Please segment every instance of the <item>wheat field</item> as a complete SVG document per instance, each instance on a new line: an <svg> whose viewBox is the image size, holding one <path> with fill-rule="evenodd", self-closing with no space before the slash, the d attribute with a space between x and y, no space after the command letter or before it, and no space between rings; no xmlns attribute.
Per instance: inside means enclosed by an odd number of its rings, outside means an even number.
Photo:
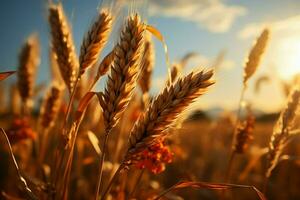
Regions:
<svg viewBox="0 0 300 200"><path fill-rule="evenodd" d="M271 113L257 113L254 108L257 103L255 96L258 89L275 77L265 76L256 76L265 55L270 50L268 46L272 37L272 27L264 26L256 36L251 47L245 54L245 59L242 67L241 82L234 81L242 87L237 93L239 100L233 110L222 110L213 115L206 109L200 109L195 106L218 85L220 67L225 55L224 51L217 56L212 66L196 66L192 69L186 67L188 62L198 53L187 53L178 61L170 59L169 55L173 50L169 48L168 37L154 25L149 23L143 12L135 8L135 2L125 6L126 14L120 17L120 10L124 8L125 1L115 1L114 5L98 7L94 20L86 23L90 25L81 39L80 46L75 45L72 22L62 2L57 3L51 2L45 3L49 38L48 49L42 49L39 33L34 32L20 45L19 54L15 56L17 68L0 72L0 142L0 199L14 200L25 199L33 200L40 199L54 200L67 199L142 199L177 199L230 199L249 200L256 199L293 200L300 199L300 151L299 124L300 81L296 73L291 82L279 80L278 89L282 91L284 102L279 111ZM155 79L153 72L157 65L156 52L158 48L163 49L165 76L160 85L162 89L153 93ZM51 72L48 79L43 85L36 82L42 68L47 68ZM48 66L40 64L43 51L48 52ZM252 86L257 90L251 102L246 96L252 92ZM265 101L273 101L271 97ZM154 45L155 40L160 46Z"/></svg>

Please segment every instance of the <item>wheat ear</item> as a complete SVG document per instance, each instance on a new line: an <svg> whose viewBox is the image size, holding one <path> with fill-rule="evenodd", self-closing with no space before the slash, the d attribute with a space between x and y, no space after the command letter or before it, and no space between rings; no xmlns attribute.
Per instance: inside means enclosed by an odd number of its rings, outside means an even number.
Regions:
<svg viewBox="0 0 300 200"><path fill-rule="evenodd" d="M89 31L87 33L82 43L80 53L79 60L80 70L80 74L83 74L87 67L92 66L96 62L108 39L112 26L112 17L111 13L106 10L102 10L99 14L98 18L97 19L91 27Z"/></svg>
<svg viewBox="0 0 300 200"><path fill-rule="evenodd" d="M132 92L136 86L137 76L138 78L139 66L140 60L143 43L143 36L145 28L145 25L142 23L138 14L132 14L128 19L124 29L121 34L120 40L114 49L114 58L113 63L111 69L111 73L108 77L108 79L105 91L103 95L98 95L99 99L103 112L104 123L105 129L105 136L102 147L103 153L101 157L100 163L98 180L96 193L95 198L98 199L99 194L101 186L102 178L102 172L106 151L106 147L109 135L112 129L117 123L120 117L124 110L127 106L132 96Z"/></svg>
<svg viewBox="0 0 300 200"><path fill-rule="evenodd" d="M61 87L56 84L54 84L50 89L45 97L44 101L41 108L40 115L40 120L41 120L40 124L43 129L47 129L54 125L53 124L55 120L58 113L60 107L62 94L62 91Z"/></svg>
<svg viewBox="0 0 300 200"><path fill-rule="evenodd" d="M36 34L32 34L27 40L23 46L20 53L19 58L18 79L18 84L17 82L19 92L23 103L24 109L28 106L28 102L33 95L34 91L34 85L37 68L40 62L40 47L38 37Z"/></svg>
<svg viewBox="0 0 300 200"><path fill-rule="evenodd" d="M41 108L39 120L40 120L39 126L40 130L40 145L39 150L40 148L40 153L39 158L40 164L42 164L46 151L49 138L48 133L51 127L53 126L59 111L61 103L61 98L63 93L62 88L57 85L58 84L53 84L53 85L48 92L48 94L46 95Z"/></svg>
<svg viewBox="0 0 300 200"><path fill-rule="evenodd" d="M243 82L245 86L248 80L255 72L259 64L266 47L268 41L269 35L269 30L267 29L265 29L258 38L256 42L251 50L245 65L244 72L244 78Z"/></svg>
<svg viewBox="0 0 300 200"><path fill-rule="evenodd" d="M161 94L158 95L148 108L146 112L140 117L138 121L134 126L130 134L129 143L129 149L127 155L127 160L130 160L130 156L134 154L140 150L145 148L154 142L159 138L163 137L170 126L175 121L179 114L187 108L195 99L201 95L206 91L208 87L214 83L211 79L213 75L213 71L204 72L202 71L197 73L191 73L185 77L179 79L173 84L169 87L166 87Z"/></svg>
<svg viewBox="0 0 300 200"><path fill-rule="evenodd" d="M235 128L232 139L232 150L234 151L231 151L226 174L225 181L228 182L230 178L233 164L235 155L237 152L233 150L235 149L234 145L241 141L241 137L243 135L238 135L240 121L240 117L242 108L241 107L241 103L243 102L245 93L247 88L247 83L249 79L255 72L256 71L266 47L268 41L269 35L269 30L265 29L258 38L255 43L249 54L244 68L243 85L242 90L238 104L237 118L235 126ZM243 140L246 139L244 136Z"/></svg>
<svg viewBox="0 0 300 200"><path fill-rule="evenodd" d="M273 169L274 169L278 162L278 160L286 143L290 138L293 127L294 121L299 111L300 94L299 90L294 89L290 95L286 108L283 110L274 128L269 145L269 150L268 157L269 163L268 168L266 172L266 177L269 178Z"/></svg>
<svg viewBox="0 0 300 200"><path fill-rule="evenodd" d="M143 94L147 94L149 92L151 84L151 77L154 65L155 56L154 53L154 48L152 43L151 36L148 34L146 34L145 41L142 58L141 63L142 67L141 72L139 78L139 85L143 93Z"/></svg>
<svg viewBox="0 0 300 200"><path fill-rule="evenodd" d="M111 69L111 73L108 78L104 94L100 98L100 103L103 109L104 123L106 132L110 132L111 129L115 126L128 103L131 97L133 91L136 85L136 81L139 70L139 62L142 48L143 44L143 34L145 29L145 25L141 21L139 16L135 14L128 19L125 27L121 34L120 42L117 45L114 50L114 58Z"/></svg>
<svg viewBox="0 0 300 200"><path fill-rule="evenodd" d="M77 77L78 69L78 62L73 41L71 30L68 22L63 10L62 4L50 4L49 9L49 20L51 32L52 44L53 49L56 55L57 62L63 79L70 93L73 91L75 82Z"/></svg>
<svg viewBox="0 0 300 200"><path fill-rule="evenodd" d="M175 83L168 86L156 98L150 105L147 110L139 119L135 124L130 134L129 141L129 147L124 159L108 185L103 195L103 200L109 192L113 182L117 179L119 173L126 167L131 164L136 154L150 145L154 143L159 139L165 136L168 129L182 112L198 97L202 95L206 91L208 87L214 83L211 79L213 75L213 71L204 72L203 71L196 73L191 73L185 77L180 79Z"/></svg>

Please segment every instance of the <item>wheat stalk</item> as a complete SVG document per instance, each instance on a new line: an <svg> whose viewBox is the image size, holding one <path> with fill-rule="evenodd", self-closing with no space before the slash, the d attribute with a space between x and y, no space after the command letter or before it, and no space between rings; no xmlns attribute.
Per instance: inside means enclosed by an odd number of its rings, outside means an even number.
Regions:
<svg viewBox="0 0 300 200"><path fill-rule="evenodd" d="M58 85L57 84L53 84L45 98L41 108L39 120L40 120L40 128L43 128L39 130L40 134L40 151L39 160L41 165L45 155L47 147L48 142L49 144L48 133L51 127L53 126L58 114L60 107L61 103L61 99L63 92L62 88Z"/></svg>
<svg viewBox="0 0 300 200"><path fill-rule="evenodd" d="M247 118L244 122L237 127L237 132L236 136L235 145L233 145L233 147L232 151L239 154L243 154L246 150L248 146L248 142L253 139L253 134L255 119L254 115L249 111Z"/></svg>
<svg viewBox="0 0 300 200"><path fill-rule="evenodd" d="M248 80L255 72L256 71L259 64L262 56L264 52L268 41L269 35L269 30L267 29L265 29L258 38L256 42L250 52L247 60L245 65L244 72L244 78L243 82L245 86L246 85Z"/></svg>
<svg viewBox="0 0 300 200"><path fill-rule="evenodd" d="M125 158L109 183L103 195L104 200L111 187L113 182L117 179L118 175L125 167L130 165L134 160L134 156L142 150L148 147L155 142L165 136L168 129L182 112L198 97L202 95L207 89L210 86L215 82L211 80L214 71L210 71L206 72L202 71L197 73L191 73L185 77L177 80L177 82L165 88L150 105L147 110L139 119L135 124L130 134L129 141L129 147L125 156Z"/></svg>
<svg viewBox="0 0 300 200"><path fill-rule="evenodd" d="M111 13L106 10L102 10L99 14L98 18L97 19L91 27L90 29L87 33L82 43L80 53L79 60L80 70L80 74L83 74L87 67L91 66L96 62L108 39L110 31L112 27L112 18Z"/></svg>
<svg viewBox="0 0 300 200"><path fill-rule="evenodd" d="M268 41L269 35L269 31L268 29L264 29L260 36L259 36L249 54L244 68L243 85L242 90L238 104L237 118L235 126L235 128L232 139L232 151L231 151L226 173L225 182L228 182L230 178L234 159L236 151L235 150L234 144L238 144L241 140L242 135L238 135L240 121L241 109L241 105L244 99L244 97L247 87L247 83L249 79L255 72L256 71L266 47Z"/></svg>
<svg viewBox="0 0 300 200"><path fill-rule="evenodd" d="M56 5L54 4L50 4L49 9L49 19L53 49L56 55L57 62L63 79L70 93L73 91L75 82L77 77L78 66L78 62L76 54L71 31L66 17L65 16L62 5L60 3Z"/></svg>
<svg viewBox="0 0 300 200"><path fill-rule="evenodd" d="M198 97L204 93L208 87L214 83L211 79L213 75L213 71L204 72L202 71L197 73L191 73L185 77L177 80L178 81L170 86L171 87L166 87L160 95L158 95L148 108L146 112L143 114L135 125L130 134L129 141L129 149L127 155L127 160L130 160L130 157L141 149L143 149L150 145L154 142L159 138L163 137L168 129L176 119L180 113L186 109L190 103L191 103Z"/></svg>
<svg viewBox="0 0 300 200"><path fill-rule="evenodd" d="M36 34L32 34L27 40L23 46L20 53L19 57L18 78L18 84L17 82L19 93L20 94L23 104L23 108L27 107L28 102L33 95L34 91L34 85L37 68L40 62L40 47L38 37Z"/></svg>
<svg viewBox="0 0 300 200"><path fill-rule="evenodd" d="M138 14L132 14L128 19L124 29L121 34L120 40L114 49L114 58L111 69L111 73L108 77L106 88L104 94L98 95L101 107L102 107L105 130L106 133L105 136L102 149L103 151L100 162L100 166L96 195L95 194L96 199L98 198L101 186L102 175L102 171L103 163L105 158L107 141L108 141L108 137L112 129L117 123L121 115L131 99L132 93L136 85L139 69L139 65L142 47L143 45L143 37L145 26L142 22Z"/></svg>
<svg viewBox="0 0 300 200"><path fill-rule="evenodd" d="M270 176L272 171L276 166L278 162L279 158L286 143L290 138L292 129L293 129L294 121L299 111L300 93L300 91L296 89L293 89L288 100L287 106L286 107L282 112L274 128L268 148L269 149L268 158L269 162L267 170L265 175L268 179Z"/></svg>

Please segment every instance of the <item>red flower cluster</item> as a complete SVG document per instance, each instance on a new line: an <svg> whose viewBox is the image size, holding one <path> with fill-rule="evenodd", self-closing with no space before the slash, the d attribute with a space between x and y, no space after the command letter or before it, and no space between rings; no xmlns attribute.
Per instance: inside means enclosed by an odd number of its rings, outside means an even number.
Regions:
<svg viewBox="0 0 300 200"><path fill-rule="evenodd" d="M171 163L172 161L172 154L170 150L166 145L164 140L162 139L161 139L154 144L136 154L132 156L131 160L135 167L140 168L138 169L143 169L147 168L149 170L153 173L156 174L160 173L165 170L165 164L167 163Z"/></svg>
<svg viewBox="0 0 300 200"><path fill-rule="evenodd" d="M28 139L34 139L36 134L32 129L30 126L29 119L25 117L21 118L15 118L12 123L10 128L6 131L9 139L11 143L16 143L23 140Z"/></svg>

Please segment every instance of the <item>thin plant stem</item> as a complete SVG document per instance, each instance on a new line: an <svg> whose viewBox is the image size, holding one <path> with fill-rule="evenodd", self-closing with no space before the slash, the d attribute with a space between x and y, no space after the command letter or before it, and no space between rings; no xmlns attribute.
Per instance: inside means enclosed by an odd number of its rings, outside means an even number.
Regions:
<svg viewBox="0 0 300 200"><path fill-rule="evenodd" d="M80 79L82 74L79 73L77 78L75 82L73 91L71 91L70 99L67 107L67 111L65 115L62 127L62 131L65 138L65 134L67 129L67 124L71 110L75 97L75 95L78 83ZM54 179L55 181L55 185L57 185L57 183L59 176L58 176L62 170L64 171L67 169L63 170L62 168L63 162L65 155L66 151L65 144L66 146L65 141L62 146L64 146L62 156L61 156L59 161L57 161L58 157L59 156L55 156L55 163L58 163L57 167L55 171ZM64 192L63 190L62 192Z"/></svg>
<svg viewBox="0 0 300 200"><path fill-rule="evenodd" d="M109 130L108 132L106 132L102 147L102 152L103 152L100 160L99 171L97 183L97 185L95 199L98 200L99 195L100 193L102 181L103 167L104 162L107 149L106 150L107 146L108 139L110 132Z"/></svg>
<svg viewBox="0 0 300 200"><path fill-rule="evenodd" d="M265 176L263 184L263 186L262 190L263 188L262 192L266 195L268 183L269 183L269 177Z"/></svg>
<svg viewBox="0 0 300 200"><path fill-rule="evenodd" d="M80 79L80 75L78 75L78 76L75 83L73 91L71 93L70 99L68 103L67 110L66 114L65 115L62 127L63 136L64 135L67 127L66 128L68 120L71 110L71 108L73 104L73 102L75 98L75 94L78 83ZM58 174L61 169L61 165L62 161L57 161L58 157L56 155L55 157L55 163L59 163L55 171L56 172L57 172L54 177L55 181ZM63 159L65 154L63 152L63 156L60 158ZM62 150L65 151L65 149Z"/></svg>
<svg viewBox="0 0 300 200"><path fill-rule="evenodd" d="M145 169L142 169L139 173L139 175L135 184L128 198L128 199L132 199L130 198L133 197L137 189L139 184L142 179L142 177L145 171Z"/></svg>
<svg viewBox="0 0 300 200"><path fill-rule="evenodd" d="M241 93L240 98L238 104L237 118L235 123L233 137L232 135L231 147L231 151L229 160L225 177L225 182L227 183L230 179L231 172L231 168L232 168L235 156L235 152L232 150L233 144L234 146L235 138L237 133L237 129L240 122L242 106L241 107L242 102L244 99L244 95L247 88L247 87L244 83Z"/></svg>
<svg viewBox="0 0 300 200"><path fill-rule="evenodd" d="M160 193L159 195L154 198L154 200L158 200L174 189L178 184L176 184L174 185Z"/></svg>
<svg viewBox="0 0 300 200"><path fill-rule="evenodd" d="M120 173L124 168L125 167L124 162L122 162L116 171L112 178L108 184L108 185L103 194L101 200L105 200L106 198L106 197L110 191L111 188L113 183L114 183L119 176Z"/></svg>
<svg viewBox="0 0 300 200"><path fill-rule="evenodd" d="M71 110L75 97L75 95L78 83L81 77L81 74L79 74L75 82L73 91L71 93L70 99L68 104L66 114L64 120L63 127L63 131L65 130L69 117Z"/></svg>
<svg viewBox="0 0 300 200"><path fill-rule="evenodd" d="M230 156L226 172L225 183L229 182L230 180L231 175L233 166L233 162L236 154L234 151L232 151Z"/></svg>
<svg viewBox="0 0 300 200"><path fill-rule="evenodd" d="M98 74L94 79L89 88L88 91L92 91L94 88L96 84L100 78L102 76L98 76Z"/></svg>
<svg viewBox="0 0 300 200"><path fill-rule="evenodd" d="M46 129L42 131L41 131L43 135L43 137L41 138L39 150L40 153L39 158L39 163L42 165L45 155L48 145L47 142L49 139L49 128Z"/></svg>
<svg viewBox="0 0 300 200"><path fill-rule="evenodd" d="M71 170L72 166L74 150L77 136L80 124L80 122L75 125L74 135L72 139L71 147L70 151L68 155L68 158L65 170L63 177L63 184L64 182L63 191L63 199L66 199L67 195L68 188L70 177Z"/></svg>
<svg viewBox="0 0 300 200"><path fill-rule="evenodd" d="M38 200L38 198L32 191L27 184L26 180L25 179L22 175L19 167L16 160L14 155L13 152L12 147L9 140L7 135L4 129L2 128L0 128L0 129L3 134L8 145L10 155L12 159L13 163L13 165L17 173L18 178L23 187L25 191L25 193L27 197L27 199L36 200Z"/></svg>

